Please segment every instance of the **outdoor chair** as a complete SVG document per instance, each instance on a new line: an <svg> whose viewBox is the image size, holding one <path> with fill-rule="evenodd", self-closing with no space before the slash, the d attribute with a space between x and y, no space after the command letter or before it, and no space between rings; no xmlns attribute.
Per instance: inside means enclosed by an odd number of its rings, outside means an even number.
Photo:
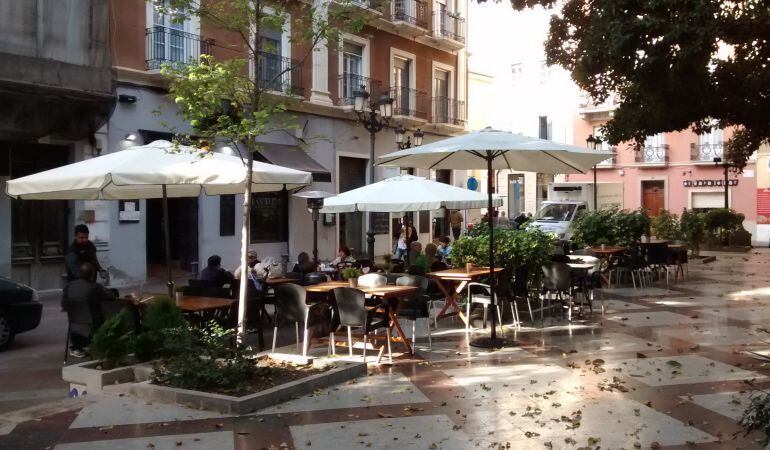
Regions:
<svg viewBox="0 0 770 450"><path fill-rule="evenodd" d="M483 328L486 328L488 309L491 304L491 286L488 284L473 282L467 285L468 299L466 309L466 317L468 317L468 328L472 330L470 319L470 311L473 304L479 304L483 306ZM511 273L510 269L505 269L495 275L496 312L497 314L501 332L503 332L500 304L506 301L510 301L510 295L511 289L510 285Z"/></svg>
<svg viewBox="0 0 770 450"><path fill-rule="evenodd" d="M644 278L646 270L645 262L638 248L632 248L620 257L620 261L613 265L608 275L608 286L612 286L612 274L615 273L616 277L616 283L620 282L622 274L626 273L630 274L632 284L634 289L637 289L637 278L638 280L640 289L645 287L645 280Z"/></svg>
<svg viewBox="0 0 770 450"><path fill-rule="evenodd" d="M660 277L660 272L665 272L666 280L666 287L669 288L669 262L670 264L668 246L666 243L657 243L655 244L646 245L646 260L647 266L651 273L652 274L656 274Z"/></svg>
<svg viewBox="0 0 770 450"><path fill-rule="evenodd" d="M264 348L264 338L262 324L263 317L269 320L269 316L265 310L264 305L264 297L263 292L257 290L253 283L248 282L247 285L247 290L245 314L245 319L246 327L252 329L256 328L258 335L258 342L260 351ZM240 280L235 279L231 286L231 296L235 301L228 312L228 316L226 322L227 326L231 328L237 326L239 304ZM263 314L267 315L266 318Z"/></svg>
<svg viewBox="0 0 770 450"><path fill-rule="evenodd" d="M374 331L381 328L385 328L386 332L388 355L390 363L392 364L390 321L388 311L389 306L385 304L379 307L369 308L365 306L365 297L363 292L357 289L346 287L333 289L334 300L333 311L337 327L333 325L330 331L330 355L335 347L334 333L341 327L347 328L349 354L353 356L352 328L360 328L363 335L363 359L366 364L366 353L368 337ZM384 349L384 345L379 352L378 363L380 362ZM379 310L385 313L380 315Z"/></svg>
<svg viewBox="0 0 770 450"><path fill-rule="evenodd" d="M435 317L435 310L432 299L427 293L429 283L429 279L421 276L406 275L398 278L395 283L398 286L413 286L418 287L418 290L408 298L403 301L398 312L399 317L405 317L412 321L412 341L415 342L416 330L416 322L418 318L423 318L428 319L427 331L428 335L429 348L432 349L432 342L430 326L430 322L431 312Z"/></svg>
<svg viewBox="0 0 770 450"><path fill-rule="evenodd" d="M675 282L678 278L680 274L684 281L688 273L688 253L686 248L669 248L669 265L674 266L675 268Z"/></svg>
<svg viewBox="0 0 770 450"><path fill-rule="evenodd" d="M568 306L568 318L571 322L572 301L571 296L572 280L571 269L568 264L561 262L553 262L548 265L542 266L543 274L541 300L549 300L549 307L553 296L558 302ZM545 308L541 303L541 321L544 320L543 312Z"/></svg>
<svg viewBox="0 0 770 450"><path fill-rule="evenodd" d="M201 283L191 283L190 285L182 287L182 291L185 296L199 296L221 298L230 298L230 289L222 287L217 287L209 284ZM193 280L197 282L202 280Z"/></svg>
<svg viewBox="0 0 770 450"><path fill-rule="evenodd" d="M530 320L534 325L534 317L529 294L529 271L526 265L520 265L514 272L513 282L511 288L510 306L512 311L513 319L512 326L517 327L521 327L521 321L519 311L519 303L525 303L529 313Z"/></svg>
<svg viewBox="0 0 770 450"><path fill-rule="evenodd" d="M288 323L294 323L297 349L300 353L299 342L299 324L303 322L303 339L301 353L304 357L307 355L309 339L309 335L308 331L311 317L312 308L325 307L326 303L318 303L314 305L308 305L306 301L306 291L304 287L293 283L286 283L275 286L276 304L276 312L274 316L274 327L272 345L272 352L275 352L279 324Z"/></svg>
<svg viewBox="0 0 770 450"><path fill-rule="evenodd" d="M358 259L353 263L353 267L360 269L367 268L371 268L372 264L371 260L367 259Z"/></svg>
<svg viewBox="0 0 770 450"><path fill-rule="evenodd" d="M412 265L408 267L407 273L410 275L426 276L426 271L424 267L417 265Z"/></svg>
<svg viewBox="0 0 770 450"><path fill-rule="evenodd" d="M318 284L328 281L327 275L325 273L317 272L313 272L304 275L303 284L306 286Z"/></svg>
<svg viewBox="0 0 770 450"><path fill-rule="evenodd" d="M358 285L362 287L373 288L379 287L387 285L387 278L385 275L370 273L372 274L366 274L358 277Z"/></svg>

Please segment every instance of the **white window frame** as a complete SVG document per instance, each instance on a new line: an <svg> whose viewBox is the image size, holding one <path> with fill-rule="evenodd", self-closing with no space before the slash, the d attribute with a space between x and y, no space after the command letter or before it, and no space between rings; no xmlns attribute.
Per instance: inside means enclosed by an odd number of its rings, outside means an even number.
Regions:
<svg viewBox="0 0 770 450"><path fill-rule="evenodd" d="M287 11L288 19L284 23L281 30L281 57L291 59L291 13ZM256 80L255 67L251 52L248 58L249 72L252 80ZM255 43L255 29L251 28L249 35L249 39L251 43ZM263 10L268 14L272 14L276 11L271 7L267 6L263 6Z"/></svg>
<svg viewBox="0 0 770 450"><path fill-rule="evenodd" d="M201 33L200 18L195 15L190 15L185 20L183 24L183 31L187 33L198 35L202 39ZM151 28L155 26L154 20L155 10L155 2L146 1L146 12L145 29ZM184 61L188 61L192 55L185 55ZM153 69L149 72L160 72L160 69ZM147 52L146 47L144 52Z"/></svg>
<svg viewBox="0 0 770 450"><path fill-rule="evenodd" d="M390 55L388 79L388 84L392 89L392 79L394 67L394 57L400 57L411 61L410 68L410 72L409 89L416 89L416 55L391 46L390 51Z"/></svg>
<svg viewBox="0 0 770 450"><path fill-rule="evenodd" d="M363 77L370 78L370 40L353 34L343 33L342 38L339 43L338 56L338 75L341 76L344 74L344 63L343 46L345 41L358 45L362 47L362 71L361 76Z"/></svg>

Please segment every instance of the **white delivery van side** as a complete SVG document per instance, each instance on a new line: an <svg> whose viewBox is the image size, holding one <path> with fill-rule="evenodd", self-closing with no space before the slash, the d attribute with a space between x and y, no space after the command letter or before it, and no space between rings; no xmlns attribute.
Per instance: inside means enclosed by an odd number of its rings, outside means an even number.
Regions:
<svg viewBox="0 0 770 450"><path fill-rule="evenodd" d="M580 214L588 209L588 203L584 201L544 201L541 208L538 212L532 225L537 227L546 232L554 233L561 240L570 240L572 236L571 224Z"/></svg>

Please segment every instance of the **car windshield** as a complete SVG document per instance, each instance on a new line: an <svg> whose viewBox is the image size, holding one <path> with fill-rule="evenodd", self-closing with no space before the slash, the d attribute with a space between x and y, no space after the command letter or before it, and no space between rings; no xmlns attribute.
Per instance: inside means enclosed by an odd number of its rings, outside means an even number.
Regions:
<svg viewBox="0 0 770 450"><path fill-rule="evenodd" d="M573 204L547 204L539 211L536 217L536 220L547 221L570 221L577 205Z"/></svg>

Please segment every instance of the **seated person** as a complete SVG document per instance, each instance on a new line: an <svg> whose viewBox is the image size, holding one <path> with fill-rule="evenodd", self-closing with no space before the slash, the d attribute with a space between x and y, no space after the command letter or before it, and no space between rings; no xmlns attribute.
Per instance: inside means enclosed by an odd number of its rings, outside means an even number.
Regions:
<svg viewBox="0 0 770 450"><path fill-rule="evenodd" d="M352 258L350 248L344 245L340 245L337 256L331 263L332 266L344 266L351 265L355 262L355 258Z"/></svg>
<svg viewBox="0 0 770 450"><path fill-rule="evenodd" d="M450 258L452 248L450 239L448 236L444 236L439 239L438 256L443 260Z"/></svg>
<svg viewBox="0 0 770 450"><path fill-rule="evenodd" d="M438 256L438 248L434 243L430 243L425 246L426 271L432 271L445 270L448 266L443 262L442 262Z"/></svg>
<svg viewBox="0 0 770 450"><path fill-rule="evenodd" d="M301 252L298 256L298 262L293 266L292 272L304 274L310 273L315 271L314 264L307 252Z"/></svg>
<svg viewBox="0 0 770 450"><path fill-rule="evenodd" d="M70 354L75 357L86 357L86 349L90 344L93 333L105 322L102 310L102 303L116 300L113 292L96 282L96 269L93 264L86 262L80 265L76 279L67 283L63 290L61 305L63 310L67 311L70 322L70 339L71 345Z"/></svg>
<svg viewBox="0 0 770 450"><path fill-rule="evenodd" d="M247 275L249 280L251 280L253 286L259 291L263 291L263 284L269 270L262 264L258 258L257 252L253 250L248 250L248 266ZM234 273L234 280L240 280L243 269L239 266Z"/></svg>
<svg viewBox="0 0 770 450"><path fill-rule="evenodd" d="M422 267L426 272L428 268L428 263L426 255L422 253L422 244L416 241L411 243L410 247L409 258L409 266L418 266Z"/></svg>
<svg viewBox="0 0 770 450"><path fill-rule="evenodd" d="M213 255L208 258L207 267L202 270L200 275L200 279L215 287L222 287L226 284L231 284L234 278L233 274L221 267L221 257L218 255Z"/></svg>

